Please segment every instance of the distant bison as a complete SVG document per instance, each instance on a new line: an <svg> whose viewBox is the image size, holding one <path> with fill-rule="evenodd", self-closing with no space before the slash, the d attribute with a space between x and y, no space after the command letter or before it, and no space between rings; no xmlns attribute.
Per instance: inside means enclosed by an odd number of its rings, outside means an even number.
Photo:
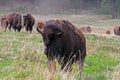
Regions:
<svg viewBox="0 0 120 80"><path fill-rule="evenodd" d="M83 68L84 62L84 60L86 56L86 41L85 37L81 31L76 27L68 21L64 20L49 20L51 21L47 21L44 26L42 31L39 27L37 27L37 31L42 35L44 43L45 49L45 53L48 59L48 68L50 72L54 72L55 70L55 61L53 60L57 59L58 63L61 64L61 69L66 72L67 71L71 71L72 69L72 65L74 62L78 62L79 63L80 73L81 74Z"/></svg>
<svg viewBox="0 0 120 80"><path fill-rule="evenodd" d="M110 35L111 33L108 29L106 32L107 35Z"/></svg>
<svg viewBox="0 0 120 80"><path fill-rule="evenodd" d="M16 29L19 33L22 27L21 22L21 15L18 13L13 13L8 15L7 14L5 21L4 19L5 23L5 32L7 27L8 27L11 32L11 28L13 28L16 32Z"/></svg>
<svg viewBox="0 0 120 80"><path fill-rule="evenodd" d="M6 24L6 19L7 15L4 15L2 16L0 22L1 20L1 27L2 29L5 28Z"/></svg>
<svg viewBox="0 0 120 80"><path fill-rule="evenodd" d="M25 27L27 32L30 31L30 34L32 32L34 23L35 23L35 18L30 14L25 15L23 17L24 23L23 23Z"/></svg>
<svg viewBox="0 0 120 80"><path fill-rule="evenodd" d="M41 30L44 26L44 23L42 22L38 22L37 27L39 27Z"/></svg>
<svg viewBox="0 0 120 80"><path fill-rule="evenodd" d="M114 29L114 34L120 36L120 26L116 26Z"/></svg>
<svg viewBox="0 0 120 80"><path fill-rule="evenodd" d="M91 33L91 29L89 25L88 27L84 27L80 28L81 31L85 33Z"/></svg>

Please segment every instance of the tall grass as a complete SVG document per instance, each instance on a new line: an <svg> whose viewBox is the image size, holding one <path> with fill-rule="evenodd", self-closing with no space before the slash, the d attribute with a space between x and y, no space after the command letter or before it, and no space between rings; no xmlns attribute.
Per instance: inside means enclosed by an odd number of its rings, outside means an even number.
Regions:
<svg viewBox="0 0 120 80"><path fill-rule="evenodd" d="M44 51L43 43L41 35L34 33L31 34L23 32L19 33L13 32L5 32L1 31L0 34L0 79L3 80L48 80L50 74L47 68L47 59L43 52L44 52L43 49ZM119 38L115 38L99 37L95 35L86 35L87 43L87 56L85 60L85 67L84 67L82 80L119 80L120 70L119 66L120 64L120 43ZM78 65L76 64L73 65L73 71L70 73L66 74L60 71L60 66L57 62L57 71L55 75L55 80L80 80Z"/></svg>
<svg viewBox="0 0 120 80"><path fill-rule="evenodd" d="M0 80L49 80L49 75L51 75L48 70L47 67L47 59L43 52L44 52L43 49L44 51L43 43L41 35L34 32L31 34L24 32L17 33L13 31L14 32L8 32L10 31L4 32L5 31L0 31ZM88 34L86 35L87 45L87 55L85 61L85 66L83 72L82 80L120 80L120 38L112 37L113 36L109 37L97 36L93 34ZM37 15L39 16L34 15L36 18L36 20L41 20L45 21L51 19L67 19L72 22L79 27L81 25L88 25L97 27L97 31L95 30L96 32L100 32L100 29L101 29L103 33L104 30L100 28L106 28L107 29L112 28L116 25L119 25L119 19L114 20L110 19L109 18L109 16L97 15L50 15L46 16L42 15L43 16ZM73 65L73 71L70 73L68 73L66 74L61 71L60 70L60 66L57 62L57 71L55 75L55 80L80 80L79 70L78 67L80 67L76 64ZM109 20L102 20L100 18L101 16L107 19Z"/></svg>

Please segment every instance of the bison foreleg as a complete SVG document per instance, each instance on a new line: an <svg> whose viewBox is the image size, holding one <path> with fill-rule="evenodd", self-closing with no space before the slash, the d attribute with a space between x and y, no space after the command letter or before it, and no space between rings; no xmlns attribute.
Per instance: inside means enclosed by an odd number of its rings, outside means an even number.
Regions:
<svg viewBox="0 0 120 80"><path fill-rule="evenodd" d="M30 33L32 33L33 27L34 26L31 26L29 27Z"/></svg>
<svg viewBox="0 0 120 80"><path fill-rule="evenodd" d="M12 25L10 24L8 28L9 28L9 31L11 31L11 29Z"/></svg>
<svg viewBox="0 0 120 80"><path fill-rule="evenodd" d="M79 61L78 62L79 64L80 76L82 79L82 73L84 66L84 62L86 54L86 50L85 49L82 53L79 49Z"/></svg>
<svg viewBox="0 0 120 80"><path fill-rule="evenodd" d="M56 69L56 65L55 60L48 60L48 69L50 73L49 80L54 80L55 76Z"/></svg>
<svg viewBox="0 0 120 80"><path fill-rule="evenodd" d="M29 29L27 25L26 28L27 33Z"/></svg>
<svg viewBox="0 0 120 80"><path fill-rule="evenodd" d="M5 30L5 32L8 26L8 23L6 21Z"/></svg>
<svg viewBox="0 0 120 80"><path fill-rule="evenodd" d="M50 73L54 74L56 71L56 65L55 60L48 60L48 69Z"/></svg>
<svg viewBox="0 0 120 80"><path fill-rule="evenodd" d="M52 56L50 51L48 50L50 49L45 48L44 52L48 59L47 64L48 69L50 73L50 79L48 80L54 80L56 69L56 65L55 60Z"/></svg>
<svg viewBox="0 0 120 80"><path fill-rule="evenodd" d="M82 61L80 61L79 64L80 76L82 79L82 73L84 66L84 60Z"/></svg>

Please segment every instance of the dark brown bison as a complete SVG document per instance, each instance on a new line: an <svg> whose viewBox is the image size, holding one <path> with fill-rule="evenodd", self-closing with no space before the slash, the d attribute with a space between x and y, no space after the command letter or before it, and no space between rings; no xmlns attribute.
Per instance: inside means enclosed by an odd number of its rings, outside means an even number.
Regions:
<svg viewBox="0 0 120 80"><path fill-rule="evenodd" d="M85 33L91 33L91 29L89 25L88 27L84 27L80 28L81 31Z"/></svg>
<svg viewBox="0 0 120 80"><path fill-rule="evenodd" d="M114 34L120 36L120 26L116 26L114 29Z"/></svg>
<svg viewBox="0 0 120 80"><path fill-rule="evenodd" d="M18 13L12 13L14 14L10 14L6 16L5 24L6 22L5 31L6 31L7 26L11 32L11 28L13 28L16 32L16 29L19 33L22 27L21 22L21 15Z"/></svg>
<svg viewBox="0 0 120 80"><path fill-rule="evenodd" d="M61 69L66 72L67 71L71 71L72 69L72 65L74 62L78 62L79 64L80 72L80 74L83 68L84 62L84 60L86 56L86 41L85 37L82 32L73 25L68 21L64 20L51 20L47 22L46 22L43 28L44 29L39 29L41 28L37 27L37 31L42 35L44 43L45 49L45 53L48 59L48 68L50 72L54 72L55 70L55 59L57 59L58 63L61 64Z"/></svg>
<svg viewBox="0 0 120 80"><path fill-rule="evenodd" d="M108 29L106 32L107 35L110 35L111 33Z"/></svg>
<svg viewBox="0 0 120 80"><path fill-rule="evenodd" d="M23 17L24 23L23 23L25 27L27 32L30 31L30 34L32 32L34 23L35 23L35 18L30 14L25 15Z"/></svg>

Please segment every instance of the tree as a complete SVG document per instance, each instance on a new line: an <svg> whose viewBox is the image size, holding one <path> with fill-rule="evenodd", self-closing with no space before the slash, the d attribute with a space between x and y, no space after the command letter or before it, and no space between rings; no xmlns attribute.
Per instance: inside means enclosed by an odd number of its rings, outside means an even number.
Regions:
<svg viewBox="0 0 120 80"><path fill-rule="evenodd" d="M112 16L113 20L115 18L117 18L117 4L116 6L117 2L116 4L117 0L111 0L112 8Z"/></svg>

